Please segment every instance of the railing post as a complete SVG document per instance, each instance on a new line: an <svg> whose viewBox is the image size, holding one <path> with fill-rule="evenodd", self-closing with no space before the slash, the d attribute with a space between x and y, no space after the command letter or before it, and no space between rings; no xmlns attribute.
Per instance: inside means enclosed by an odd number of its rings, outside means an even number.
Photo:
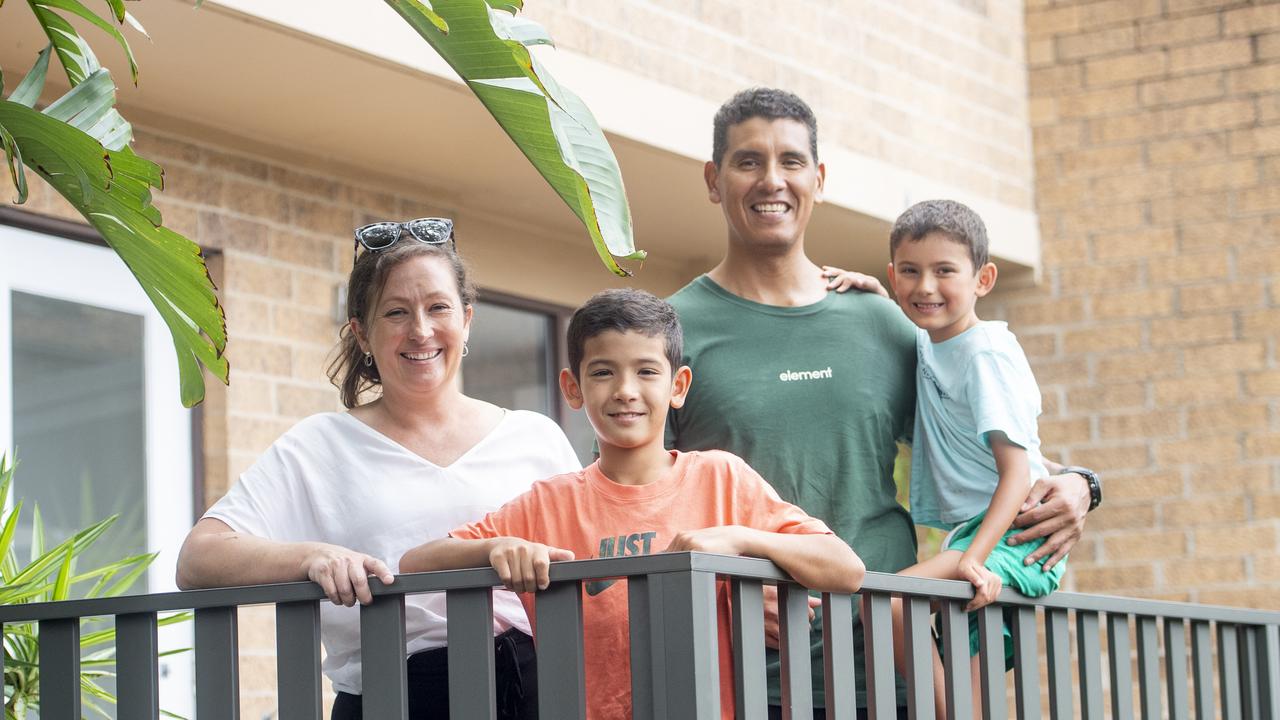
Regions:
<svg viewBox="0 0 1280 720"><path fill-rule="evenodd" d="M80 622L78 618L67 619L43 620L39 622L39 652L41 716L51 718L81 718L80 681Z"/></svg>
<svg viewBox="0 0 1280 720"><path fill-rule="evenodd" d="M1224 720L1241 720L1241 685L1239 673L1239 657L1237 629L1235 625L1219 622L1216 627L1218 638L1219 684Z"/></svg>
<svg viewBox="0 0 1280 720"><path fill-rule="evenodd" d="M960 600L942 600L939 614L942 627L943 659L945 678L945 695L949 720L967 720L972 717L973 708L969 643L968 620Z"/></svg>
<svg viewBox="0 0 1280 720"><path fill-rule="evenodd" d="M904 595L901 599L903 604L904 648L907 671L905 679L908 696L908 710L912 720L935 720L933 661L936 651L930 621L930 600L926 597ZM864 657L871 658L869 651Z"/></svg>
<svg viewBox="0 0 1280 720"><path fill-rule="evenodd" d="M1240 658L1242 707L1243 716L1252 720L1260 719L1259 706L1259 688L1257 627L1252 625L1242 624L1237 626Z"/></svg>
<svg viewBox="0 0 1280 720"><path fill-rule="evenodd" d="M1018 720L1029 720L1040 717L1040 701L1035 608L1020 605L1016 610L1016 619L1014 627L1015 659L1015 695Z"/></svg>
<svg viewBox="0 0 1280 720"><path fill-rule="evenodd" d="M148 612L117 615L115 620L116 638L117 708L119 720L153 720L159 716L158 653L158 634L156 614Z"/></svg>
<svg viewBox="0 0 1280 720"><path fill-rule="evenodd" d="M405 596L399 593L374 595L372 604L360 606L362 689L363 717L391 720L403 720L408 717L405 622Z"/></svg>
<svg viewBox="0 0 1280 720"><path fill-rule="evenodd" d="M323 713L320 665L320 610L318 600L278 603L276 607L276 631L279 720L314 720Z"/></svg>
<svg viewBox="0 0 1280 720"><path fill-rule="evenodd" d="M824 593L822 598L824 677L824 690L827 720L856 720L856 691L854 687L855 665L852 632L853 613L851 595ZM848 691L840 692L839 687L845 687Z"/></svg>
<svg viewBox="0 0 1280 720"><path fill-rule="evenodd" d="M449 590L446 597L449 710L451 720L496 720L494 639L493 641L493 607L492 588Z"/></svg>
<svg viewBox="0 0 1280 720"><path fill-rule="evenodd" d="M890 595L874 592L863 592L861 596L861 620L863 629L867 711L869 720L891 720L897 716L895 678L893 655L893 625ZM932 706L932 697L928 703Z"/></svg>
<svg viewBox="0 0 1280 720"><path fill-rule="evenodd" d="M238 648L237 608L233 606L199 609L195 613L196 714L201 720L237 720L239 715Z"/></svg>
<svg viewBox="0 0 1280 720"><path fill-rule="evenodd" d="M1211 632L1210 623L1206 621L1192 621L1192 650L1193 678L1195 689L1196 720L1211 720L1214 716L1213 671Z"/></svg>
<svg viewBox="0 0 1280 720"><path fill-rule="evenodd" d="M537 633L542 638L554 638L554 642L537 642L539 717L569 720L585 720L586 712L583 635L582 589L580 581L552 582L548 588L535 595L535 609Z"/></svg>
<svg viewBox="0 0 1280 720"><path fill-rule="evenodd" d="M1103 720L1104 714L1103 691L1101 667L1101 649L1099 635L1099 621L1097 613L1085 611L1076 611L1078 668L1080 688L1080 700L1083 720Z"/></svg>
<svg viewBox="0 0 1280 720"><path fill-rule="evenodd" d="M1164 617L1164 629L1165 668L1167 699L1169 706L1169 720L1189 720L1185 631L1185 625L1181 618Z"/></svg>
<svg viewBox="0 0 1280 720"><path fill-rule="evenodd" d="M1067 720L1072 717L1073 711L1068 612L1064 609L1050 607L1045 609L1045 620L1047 664L1049 687L1050 716L1056 720Z"/></svg>
<svg viewBox="0 0 1280 720"><path fill-rule="evenodd" d="M810 630L808 615L808 594L804 588L788 583L778 583L780 675L782 714L784 720L800 720L812 716L812 676Z"/></svg>
<svg viewBox="0 0 1280 720"><path fill-rule="evenodd" d="M661 578L662 588L664 644L667 650L665 659L667 707L659 710L670 718L689 718L699 720L715 720L720 718L719 654L715 574L701 571L681 571L663 574Z"/></svg>
<svg viewBox="0 0 1280 720"><path fill-rule="evenodd" d="M998 605L991 605L979 610L979 621L980 683L982 690L982 712L984 720L1000 720L1008 717L1005 680L1006 654L1003 632L1003 608Z"/></svg>
<svg viewBox="0 0 1280 720"><path fill-rule="evenodd" d="M1136 621L1139 679L1140 703L1141 717L1145 720L1160 720L1161 713L1158 639L1155 616L1137 616Z"/></svg>
<svg viewBox="0 0 1280 720"><path fill-rule="evenodd" d="M765 720L767 715L767 694L763 610L763 586L759 580L734 579L732 583L734 676L735 684L735 706L739 720Z"/></svg>
<svg viewBox="0 0 1280 720"><path fill-rule="evenodd" d="M1260 700L1263 718L1267 720L1280 720L1280 626L1266 625L1260 628Z"/></svg>
<svg viewBox="0 0 1280 720"><path fill-rule="evenodd" d="M661 625L660 600L650 594L657 592L658 583L650 583L650 576L634 576L627 579L632 701L632 718L658 718L655 708L665 706L665 688L661 687L662 676L660 672L657 659L662 653L662 639L656 629ZM735 604L735 627L740 619ZM763 621L761 617L761 632L763 636ZM735 651L739 647L735 641Z"/></svg>
<svg viewBox="0 0 1280 720"><path fill-rule="evenodd" d="M1133 718L1132 676L1130 655L1129 616L1123 613L1109 613L1107 617L1108 638L1109 673L1111 689L1112 718Z"/></svg>

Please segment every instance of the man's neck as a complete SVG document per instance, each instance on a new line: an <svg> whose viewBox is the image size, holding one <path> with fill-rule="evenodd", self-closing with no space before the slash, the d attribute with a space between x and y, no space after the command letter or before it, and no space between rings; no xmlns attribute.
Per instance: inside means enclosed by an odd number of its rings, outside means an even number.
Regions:
<svg viewBox="0 0 1280 720"><path fill-rule="evenodd" d="M821 275L821 269L805 255L801 244L785 253L769 256L758 251L736 248L731 244L725 258L707 274L711 280L733 294L760 304L787 307L811 305L822 300L827 293L826 282Z"/></svg>
<svg viewBox="0 0 1280 720"><path fill-rule="evenodd" d="M636 448L623 448L601 444L599 461L601 473L613 482L623 485L639 486L651 484L661 479L669 472L674 462L672 455L663 446L661 439L657 442Z"/></svg>

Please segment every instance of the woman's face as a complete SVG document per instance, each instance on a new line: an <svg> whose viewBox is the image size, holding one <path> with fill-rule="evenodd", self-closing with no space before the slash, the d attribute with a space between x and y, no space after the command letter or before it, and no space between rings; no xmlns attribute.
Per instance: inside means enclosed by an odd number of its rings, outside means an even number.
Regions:
<svg viewBox="0 0 1280 720"><path fill-rule="evenodd" d="M388 276L380 298L370 312L367 327L354 318L351 323L362 350L373 354L385 396L434 392L443 387L453 387L461 359L463 346L468 337L472 308L463 304L458 293L455 277L447 260L429 255L419 255L396 266Z"/></svg>

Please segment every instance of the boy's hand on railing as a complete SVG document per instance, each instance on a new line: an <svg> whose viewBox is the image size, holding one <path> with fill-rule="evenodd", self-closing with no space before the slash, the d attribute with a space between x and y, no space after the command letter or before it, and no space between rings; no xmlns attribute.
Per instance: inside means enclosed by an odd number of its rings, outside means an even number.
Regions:
<svg viewBox="0 0 1280 720"><path fill-rule="evenodd" d="M961 558L957 569L961 577L971 583L974 587L975 591L973 599L964 607L967 613L990 604L995 601L1002 588L1002 580L982 564L968 558Z"/></svg>
<svg viewBox="0 0 1280 720"><path fill-rule="evenodd" d="M576 557L572 551L516 538L507 537L496 540L489 553L489 561L503 583L507 588L515 592L533 592L546 589L549 584L549 564L555 561L572 560Z"/></svg>
<svg viewBox="0 0 1280 720"><path fill-rule="evenodd" d="M308 579L318 584L325 593L328 599L336 605L353 606L357 601L366 605L373 601L367 578L369 574L376 576L385 584L392 584L394 576L386 565L376 558L344 547L322 543L313 543L304 561L303 568Z"/></svg>
<svg viewBox="0 0 1280 720"><path fill-rule="evenodd" d="M780 646L780 623L778 605L778 593L776 585L763 585L765 641L766 646L777 650ZM816 616L815 609L821 605L821 597L808 596L808 618L811 623Z"/></svg>
<svg viewBox="0 0 1280 720"><path fill-rule="evenodd" d="M871 292L889 298L887 291L876 277L869 275L852 271L848 271L832 266L822 266L822 276L828 280L827 289L842 293L852 288L862 292Z"/></svg>

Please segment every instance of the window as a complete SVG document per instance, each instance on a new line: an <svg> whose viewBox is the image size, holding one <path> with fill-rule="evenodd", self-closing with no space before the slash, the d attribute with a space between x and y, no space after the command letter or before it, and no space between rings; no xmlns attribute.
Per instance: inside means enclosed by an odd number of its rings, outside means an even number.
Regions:
<svg viewBox="0 0 1280 720"><path fill-rule="evenodd" d="M592 459L592 442L594 437L583 413L573 411L563 404L558 384L558 373L566 364L563 337L571 311L563 307L547 305L486 291L476 306L469 342L469 354L463 365L464 391L469 395L506 408L537 411L550 417L561 425L584 464Z"/></svg>
<svg viewBox="0 0 1280 720"><path fill-rule="evenodd" d="M191 523L191 414L179 401L177 364L168 330L122 261L109 248L0 224L0 451L17 453L20 465L15 475L14 494L27 500L16 539L23 559L29 551L33 502L39 503L47 542L51 544L113 513L120 517L79 565L83 568L142 552L159 551L160 555L132 592L172 591L177 550ZM179 712L189 711L190 658L181 656L162 660L164 707ZM189 627L162 628L161 643L181 646Z"/></svg>

